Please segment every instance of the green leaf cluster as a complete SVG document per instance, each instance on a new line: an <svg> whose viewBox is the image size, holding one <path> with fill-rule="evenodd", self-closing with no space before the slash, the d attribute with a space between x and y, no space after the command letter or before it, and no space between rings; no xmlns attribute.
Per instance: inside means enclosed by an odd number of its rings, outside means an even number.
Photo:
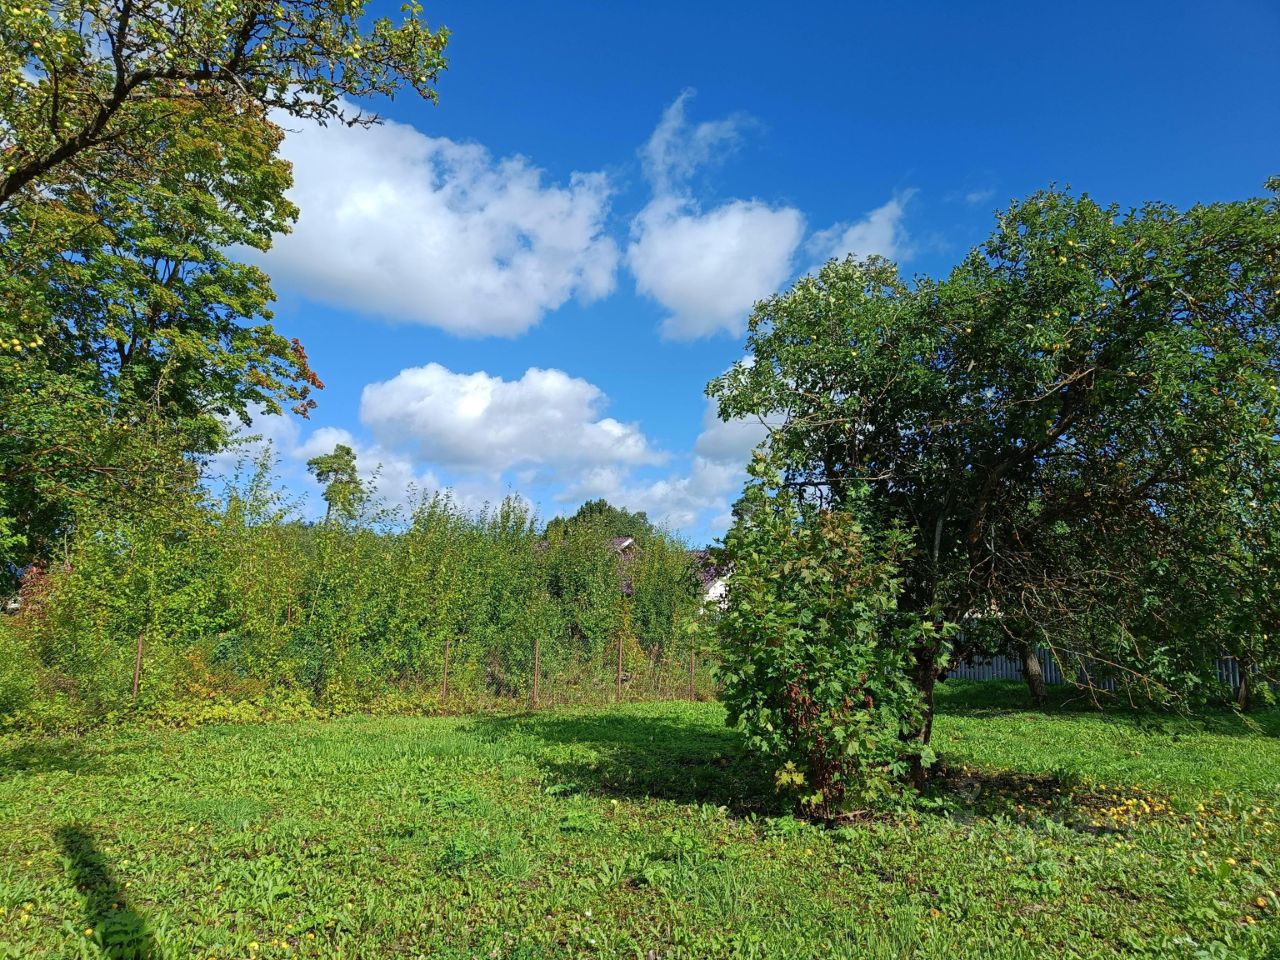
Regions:
<svg viewBox="0 0 1280 960"><path fill-rule="evenodd" d="M153 711L170 702L221 704L294 696L335 711L400 696L440 708L530 701L537 682L540 703L602 701L616 697L620 648L624 697L638 699L686 692L690 637L685 627L699 612L700 598L690 556L679 543L654 533L625 565L604 531L586 524L546 535L524 501L514 498L478 511L464 510L446 495L424 496L406 516L388 508L347 474L352 465L340 450L317 460L330 489L351 481L361 492L357 499L334 497L326 520L308 524L276 486L268 455L216 499L196 487L151 509L105 510L83 518L57 563L33 568L24 579L20 614L4 618L16 662L6 712L38 718L54 700L64 704L60 714L90 720L133 708L131 681L140 643L143 651L139 706Z"/></svg>
<svg viewBox="0 0 1280 960"><path fill-rule="evenodd" d="M287 118L372 123L347 98L392 94L405 85L434 100L448 31L427 29L417 5L407 5L399 22L366 19L364 2L260 2L256 0L125 0L121 3L7 0L0 7L0 443L0 574L50 557L87 513L169 495L162 487L147 490L149 472L159 458L137 436L168 456L200 458L221 449L230 425L256 411L309 413L321 383L299 342L280 335L271 324L273 294L267 275L242 255L268 249L274 236L288 231L298 212L287 197L292 169L278 154Z"/></svg>
<svg viewBox="0 0 1280 960"><path fill-rule="evenodd" d="M759 417L776 425L762 449L780 473L772 500L777 511L855 512L873 535L900 530L898 609L923 622L960 625L954 652L943 638L905 641L912 651L900 664L920 692L925 709L912 738L927 746L932 689L951 657L990 654L1028 641L1049 646L1070 678L1084 664L1096 688L1104 679L1141 700L1168 701L1217 693L1214 660L1224 653L1239 653L1262 687L1277 675L1274 530L1280 511L1280 434L1280 180L1266 197L1180 209L1160 202L1125 211L1067 191L1049 189L1014 203L999 215L992 235L945 278L905 280L883 259L833 261L757 307L749 324L748 359L709 384L722 418ZM744 536L765 505L745 500L727 545L736 571L752 561ZM728 627L727 643L757 635L747 617ZM824 642L844 651L855 627L840 627ZM847 560L835 551L814 561L836 572Z"/></svg>
<svg viewBox="0 0 1280 960"><path fill-rule="evenodd" d="M808 503L782 485L762 456L753 465L754 477L738 506L738 520L726 538L725 553L733 558L732 586L715 622L723 664L719 673L730 722L745 731L750 745L779 763L777 786L795 793L806 813L825 818L876 804L898 794L897 784L909 771L909 752L903 742L923 715L923 699L909 677L913 646L935 629L898 608L903 587L901 566L909 541L901 531L877 532L864 526L862 512L852 503L833 510Z"/></svg>

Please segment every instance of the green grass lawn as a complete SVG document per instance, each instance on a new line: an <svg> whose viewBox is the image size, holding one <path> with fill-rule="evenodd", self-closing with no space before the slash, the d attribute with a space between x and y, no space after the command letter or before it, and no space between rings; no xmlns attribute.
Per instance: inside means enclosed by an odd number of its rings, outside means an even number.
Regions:
<svg viewBox="0 0 1280 960"><path fill-rule="evenodd" d="M1182 720L1071 711L1024 712L1019 688L949 684L938 726L937 743L950 765L946 786L928 808L827 830L795 821L772 794L770 771L745 758L716 705L673 703L503 718L357 718L287 725L208 727L185 733L115 732L76 740L0 741L0 957L737 957L741 958L1280 957L1280 803L1280 718Z"/></svg>

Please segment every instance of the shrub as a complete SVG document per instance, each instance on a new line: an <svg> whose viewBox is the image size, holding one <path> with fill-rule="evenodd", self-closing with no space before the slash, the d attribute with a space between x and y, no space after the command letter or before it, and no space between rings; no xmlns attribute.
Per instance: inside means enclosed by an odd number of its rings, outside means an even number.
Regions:
<svg viewBox="0 0 1280 960"><path fill-rule="evenodd" d="M724 663L719 675L730 722L744 730L752 747L777 761L778 788L794 791L804 812L823 820L897 793L913 761L928 764L932 758L909 749L905 740L920 722L924 702L910 678L914 646L934 630L896 611L901 585L899 569L906 540L899 531L880 533L865 529L855 508L827 509L804 503L794 491L779 487L760 459L752 466L759 479L749 486L738 508L738 519L726 538L725 552L734 569L726 604L714 621Z"/></svg>
<svg viewBox="0 0 1280 960"><path fill-rule="evenodd" d="M362 496L317 523L304 523L274 489L267 460L218 499L201 493L146 513L83 517L64 561L27 576L21 615L11 621L24 643L6 642L0 677L0 716L53 716L58 727L113 715L213 716L225 714L232 703L259 703L279 696L300 697L326 713L395 702L433 709L532 697L535 679L546 701L600 700L613 693L619 641L629 675L643 673L628 689L660 695L677 651L672 640L698 607L682 545L657 532L646 534L642 552L624 570L606 532L591 524L560 525L545 536L532 512L517 498L477 512L465 512L446 496L425 497L405 519ZM141 638L141 685L135 699L132 680ZM58 708L40 713L32 699Z"/></svg>
<svg viewBox="0 0 1280 960"><path fill-rule="evenodd" d="M24 711L35 697L37 692L37 676L34 659L10 618L0 614L0 665L0 718Z"/></svg>

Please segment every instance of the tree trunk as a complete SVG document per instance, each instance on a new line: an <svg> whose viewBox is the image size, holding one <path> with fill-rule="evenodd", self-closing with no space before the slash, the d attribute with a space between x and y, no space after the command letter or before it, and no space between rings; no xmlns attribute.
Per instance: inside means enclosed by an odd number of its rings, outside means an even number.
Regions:
<svg viewBox="0 0 1280 960"><path fill-rule="evenodd" d="M1251 682L1249 665L1243 661L1238 660L1239 678L1239 686L1237 703L1238 709L1242 712L1248 711L1251 701Z"/></svg>
<svg viewBox="0 0 1280 960"><path fill-rule="evenodd" d="M935 689L938 675L937 662L938 649L934 643L917 648L915 666L912 671L912 680L921 694L923 706L923 714L917 728L905 736L909 746L915 751L908 754L910 766L908 775L910 784L918 790L922 790L928 785L930 769L923 761L921 750L930 744L935 706Z"/></svg>
<svg viewBox="0 0 1280 960"><path fill-rule="evenodd" d="M1046 702L1047 694L1041 661L1033 645L1027 641L1020 641L1019 646L1024 678L1027 684L1033 703L1037 706L1041 706Z"/></svg>

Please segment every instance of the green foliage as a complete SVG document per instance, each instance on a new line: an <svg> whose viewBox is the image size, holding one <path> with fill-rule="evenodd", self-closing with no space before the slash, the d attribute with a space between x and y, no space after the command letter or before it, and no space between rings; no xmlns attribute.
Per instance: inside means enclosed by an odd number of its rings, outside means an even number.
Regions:
<svg viewBox="0 0 1280 960"><path fill-rule="evenodd" d="M16 532L14 518L10 515L2 494L0 492L0 568L11 568L16 566L20 552L25 543L25 538ZM0 594L5 590L7 578L0 577Z"/></svg>
<svg viewBox="0 0 1280 960"><path fill-rule="evenodd" d="M318 455L307 461L307 469L324 488L323 496L327 505L327 517L337 516L349 518L358 515L365 497L364 487L358 476L354 451L346 444L337 444L331 453Z"/></svg>
<svg viewBox="0 0 1280 960"><path fill-rule="evenodd" d="M635 552L626 563L624 576L633 588L628 609L633 633L643 639L651 655L659 661L681 661L688 649L689 628L701 602L701 586L694 567L695 559L678 539L652 532L639 540Z"/></svg>
<svg viewBox="0 0 1280 960"><path fill-rule="evenodd" d="M20 562L46 557L82 513L157 496L149 481L156 456L212 453L224 442L227 422L256 406L279 412L286 404L303 415L315 404L309 393L320 385L300 345L277 334L268 322L273 294L262 270L230 260L226 251L239 245L266 249L274 232L287 230L297 210L283 197L290 182L289 166L276 155L283 133L263 117L229 111L215 103L193 103L164 118L169 127L147 178L103 181L90 190L64 190L55 184L37 197L22 196L0 209L0 304L0 334L12 348L0 355L0 482L6 490L4 507L13 530L24 535Z"/></svg>
<svg viewBox="0 0 1280 960"><path fill-rule="evenodd" d="M167 495L148 486L153 453L203 456L221 448L229 424L256 408L307 414L321 385L300 343L280 336L271 325L271 287L263 270L234 260L235 250L267 250L274 235L288 231L298 212L286 196L292 171L279 154L285 116L368 123L345 98L392 94L404 84L433 99L448 32L428 30L416 5L406 5L399 25L385 19L363 24L365 3L238 0L129 0L117 5L51 0L5 7L0 35L0 138L5 143L0 194L0 557L18 567L51 557L82 515Z"/></svg>
<svg viewBox="0 0 1280 960"><path fill-rule="evenodd" d="M612 537L642 537L655 533L655 528L643 511L634 512L614 506L602 498L584 502L570 518L556 517L547 526L548 535L563 533L576 525L587 525L600 530Z"/></svg>
<svg viewBox="0 0 1280 960"><path fill-rule="evenodd" d="M762 457L751 467L754 478L739 502L737 521L726 538L725 553L733 562L733 586L715 621L724 666L719 674L730 721L746 732L748 743L778 763L777 785L796 794L804 811L821 819L872 805L896 793L896 785L909 770L905 740L920 721L925 703L910 678L913 647L932 636L934 627L896 609L902 588L899 570L907 539L897 530L881 536L865 530L854 503L820 511L779 485Z"/></svg>
<svg viewBox="0 0 1280 960"><path fill-rule="evenodd" d="M603 522L582 519L569 524L548 526L543 556L548 575L548 591L564 612L566 632L575 640L584 662L597 662L603 665L606 650L622 626L622 588L630 569L609 542L615 529Z"/></svg>
<svg viewBox="0 0 1280 960"><path fill-rule="evenodd" d="M111 399L94 393L80 376L54 371L25 357L0 355L0 526L0 593L7 595L13 587L12 573L34 561L46 562L59 554L73 527L76 515L92 516L105 510L146 511L156 504L177 503L187 497L197 472L196 465L182 454L191 444L174 425L146 410L127 411L117 408Z"/></svg>
<svg viewBox="0 0 1280 960"><path fill-rule="evenodd" d="M11 716L25 712L37 695L37 680L36 659L26 647L24 641L19 632L13 629L10 618L0 614L0 651L4 652L0 659L0 717Z"/></svg>
<svg viewBox="0 0 1280 960"><path fill-rule="evenodd" d="M337 496L327 522L306 525L273 487L268 457L216 501L194 490L155 509L86 517L60 563L28 573L22 612L6 620L22 643L13 659L17 676L42 676L47 692L32 698L4 695L11 722L43 723L42 706L59 696L76 723L132 711L151 716L175 703L229 704L295 693L327 710L343 712L402 693L415 710L531 699L536 672L541 702L597 700L616 694L618 643L622 645L627 697L665 696L688 686L678 639L698 608L687 555L680 545L655 534L625 567L605 534L585 524L543 539L533 514L517 499L471 515L444 496L427 497L402 519L365 494L341 450L317 465L330 492L351 481L360 496ZM135 703L130 686L140 640L143 648L141 693Z"/></svg>
<svg viewBox="0 0 1280 960"><path fill-rule="evenodd" d="M384 18L363 25L367 0L281 0L269 4L258 0L130 0L113 6L79 0L7 5L0 42L0 125L7 147L0 185L0 205L32 187L47 186L50 177L75 186L149 179L171 113L183 115L190 106L212 103L262 115L273 108L295 117L370 123L344 99L393 94L404 84L434 100L434 84L443 68L447 30L429 31L417 3L406 4L400 24Z"/></svg>
<svg viewBox="0 0 1280 960"><path fill-rule="evenodd" d="M1274 804L1280 713L1259 713L1253 725L1229 714L1165 719L1054 706L1049 713L1018 710L1019 691L988 683L941 693L937 740L958 763L930 797L935 807L884 812L827 830L787 815L770 781L715 704L663 703L509 716L356 718L253 726L225 723L188 732L104 730L82 738L0 739L0 956L128 957L115 943L131 935L154 957L394 957L410 952L453 958L669 957L870 960L961 960L1269 958L1280 949L1280 826Z"/></svg>
<svg viewBox="0 0 1280 960"><path fill-rule="evenodd" d="M835 262L757 307L746 349L752 359L710 383L722 416L774 418L766 451L783 472L782 485L805 503L836 509L855 501L873 531L902 527L912 546L902 557L900 607L924 621L963 624L965 634L954 656L1004 649L1028 639L1047 644L1066 665L1085 657L1134 696L1159 700L1210 693L1214 658L1246 636L1254 665L1277 663L1273 614L1275 571L1257 534L1279 514L1276 418L1280 410L1280 205L1274 197L1180 209L1156 202L1126 213L1070 193L1048 190L1016 203L999 216L995 232L944 280L906 284L885 260ZM942 637L917 645L912 669L926 702L949 653ZM1199 575L1214 554L1232 558L1216 577ZM1242 602L1234 583L1256 581L1266 586ZM1219 608L1225 615L1210 624L1203 612ZM927 716L917 739L928 742Z"/></svg>

